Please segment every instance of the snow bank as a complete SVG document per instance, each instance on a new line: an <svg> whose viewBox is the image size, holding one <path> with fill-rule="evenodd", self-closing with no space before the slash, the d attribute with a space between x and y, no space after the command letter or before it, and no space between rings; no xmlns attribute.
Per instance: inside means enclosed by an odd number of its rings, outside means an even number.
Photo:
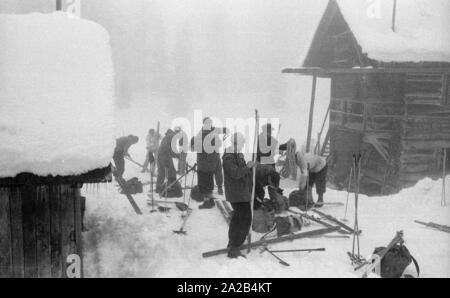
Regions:
<svg viewBox="0 0 450 298"><path fill-rule="evenodd" d="M52 13L53 14L0 15L0 104L0 177L12 177L22 172L29 172L39 175L72 175L107 166L111 159L114 147L114 98L113 67L108 33L100 26L92 22L69 17L64 13Z"/></svg>
<svg viewBox="0 0 450 298"><path fill-rule="evenodd" d="M443 61L450 62L450 39L448 38L450 25L448 14L450 10L450 2L446 0L397 0L396 31L391 31L393 6L393 0L379 0L371 2L356 0L338 0L339 7L344 17L362 48L372 59L386 62L397 61L411 61L415 62L426 61Z"/></svg>

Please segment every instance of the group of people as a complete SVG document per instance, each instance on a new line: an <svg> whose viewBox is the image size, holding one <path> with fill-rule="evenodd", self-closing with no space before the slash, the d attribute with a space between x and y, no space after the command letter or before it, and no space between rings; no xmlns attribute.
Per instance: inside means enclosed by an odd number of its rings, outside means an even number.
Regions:
<svg viewBox="0 0 450 298"><path fill-rule="evenodd" d="M230 202L233 208L233 214L229 228L228 257L233 258L242 256L240 249L250 229L252 217L252 193L253 183L252 170L256 169L254 209L259 209L265 197L265 187L279 190L280 176L276 169L275 157L278 151L286 151L287 144L278 145L278 141L273 135L273 129L270 123L263 125L262 132L258 137L258 143L256 155L256 162L246 161L242 152L245 145L245 137L239 133L234 133L231 137L231 145L225 149L222 158L219 153L225 139L231 134L228 128L214 127L212 120L208 117L203 119L202 129L189 142L186 135L180 127L167 130L163 138L153 129L149 130L146 140L147 154L142 170L145 171L149 165L152 174L157 170L157 178L155 192L162 193L166 181L168 185L177 179L177 173L181 175L186 173L188 166L186 159L189 149L197 154L197 168L198 188L203 199L200 209L214 208L214 182L216 182L219 196L225 193L226 200ZM325 158L311 153L305 153L300 151L295 154L295 161L300 172L299 189L304 190L308 184L309 189L315 185L318 198L315 207L323 207L323 197L326 187L327 164ZM129 156L128 151L130 146L137 143L139 138L131 135L117 139L113 160L116 166L115 177L122 178L124 170L124 157ZM173 159L178 159L178 170L176 170ZM178 143L178 149L171 145Z"/></svg>

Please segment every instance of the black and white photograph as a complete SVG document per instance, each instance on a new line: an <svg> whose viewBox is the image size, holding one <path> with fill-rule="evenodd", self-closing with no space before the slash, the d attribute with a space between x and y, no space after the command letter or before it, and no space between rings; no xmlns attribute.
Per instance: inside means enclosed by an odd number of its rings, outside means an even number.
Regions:
<svg viewBox="0 0 450 298"><path fill-rule="evenodd" d="M304 278L450 278L450 0L0 0L0 279L144 278L173 280L166 293L209 296L239 293L259 295L278 292L277 281Z"/></svg>

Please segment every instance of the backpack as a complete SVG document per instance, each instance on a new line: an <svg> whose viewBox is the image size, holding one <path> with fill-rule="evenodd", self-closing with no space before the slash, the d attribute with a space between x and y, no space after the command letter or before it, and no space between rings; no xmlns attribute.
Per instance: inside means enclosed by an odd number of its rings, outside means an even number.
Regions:
<svg viewBox="0 0 450 298"><path fill-rule="evenodd" d="M199 189L198 184L191 189L190 196L194 201L199 202L203 202L204 198Z"/></svg>
<svg viewBox="0 0 450 298"><path fill-rule="evenodd" d="M381 277L386 278L401 278L407 267L413 262L415 266L418 276L420 275L420 270L417 262L414 257L410 254L409 250L403 245L396 244L387 252L381 261L380 266L380 273ZM379 254L386 247L379 247L375 249L374 254Z"/></svg>
<svg viewBox="0 0 450 298"><path fill-rule="evenodd" d="M167 198L179 198L183 197L183 192L182 187L179 181L176 181L172 186L165 191L165 189L167 185L167 183L164 183L162 190L160 194L162 197ZM168 184L171 185L169 184L174 183L172 182Z"/></svg>
<svg viewBox="0 0 450 298"><path fill-rule="evenodd" d="M266 208L259 208L261 209L254 210L253 217L253 223L252 227L255 232L260 233L266 233L270 231L274 224L274 211L268 211L264 209Z"/></svg>
<svg viewBox="0 0 450 298"><path fill-rule="evenodd" d="M314 202L312 196L312 191L310 187L309 189L308 202L307 199L307 193L306 189L304 190L296 190L290 193L289 198L289 206L292 206L297 207L303 211L304 211L313 207L314 206Z"/></svg>
<svg viewBox="0 0 450 298"><path fill-rule="evenodd" d="M303 219L299 216L290 215L285 217L277 216L275 219L276 228L278 237L296 232L302 229L303 223Z"/></svg>
<svg viewBox="0 0 450 298"><path fill-rule="evenodd" d="M141 193L143 192L143 186L142 182L139 181L138 178L134 177L124 182L122 186L121 193L124 194L129 194L131 195Z"/></svg>

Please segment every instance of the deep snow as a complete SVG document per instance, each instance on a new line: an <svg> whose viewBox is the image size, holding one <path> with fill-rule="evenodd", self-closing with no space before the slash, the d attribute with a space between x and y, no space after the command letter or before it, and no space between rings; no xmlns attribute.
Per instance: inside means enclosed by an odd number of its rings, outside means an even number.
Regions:
<svg viewBox="0 0 450 298"><path fill-rule="evenodd" d="M290 267L281 266L272 256L253 249L247 259L228 260L225 255L204 259L200 256L204 252L225 247L227 243L227 226L218 209L199 210L197 202L191 202L193 212L186 225L187 235L177 235L172 231L180 229L182 221L180 212L173 208L168 214L158 213L149 213L151 207L147 205L147 187L145 193L134 196L137 202L144 212L142 216L136 215L125 197L117 192L114 186L110 184L92 188L86 187L82 190L87 197L87 226L90 231L84 234L85 246L85 273L87 277L359 277L354 272L346 253L351 250L352 239L340 239L321 237L304 239L269 246L274 249L313 248L326 247L326 252L300 253L288 253L279 255L289 263ZM450 207L440 207L442 181L433 181L425 178L414 187L388 197L372 197L360 196L359 223L363 233L361 237L361 253L368 257L375 247L387 245L398 230L404 230L406 244L421 266L421 277L450 277L450 234L438 231L415 224L414 220L432 221L446 225L450 224ZM347 192L327 189L326 200L330 202L346 202ZM125 177L137 176L144 181L149 181L149 176L139 173L139 168L128 162ZM341 219L344 215L345 206L326 206L322 210ZM349 225L353 226L353 195L350 195L348 213ZM296 182L289 180L283 180L282 184L288 194L293 188ZM318 229L322 227L314 223L303 230ZM447 188L450 188L450 177L447 177ZM260 239L255 233L253 239Z"/></svg>
<svg viewBox="0 0 450 298"><path fill-rule="evenodd" d="M103 27L90 21L67 17L66 13L36 14L24 15L0 15L0 43L7 46L0 46L0 177L12 177L23 172L29 172L39 175L73 175L104 167L110 163L115 143L114 132L114 74L108 33Z"/></svg>

